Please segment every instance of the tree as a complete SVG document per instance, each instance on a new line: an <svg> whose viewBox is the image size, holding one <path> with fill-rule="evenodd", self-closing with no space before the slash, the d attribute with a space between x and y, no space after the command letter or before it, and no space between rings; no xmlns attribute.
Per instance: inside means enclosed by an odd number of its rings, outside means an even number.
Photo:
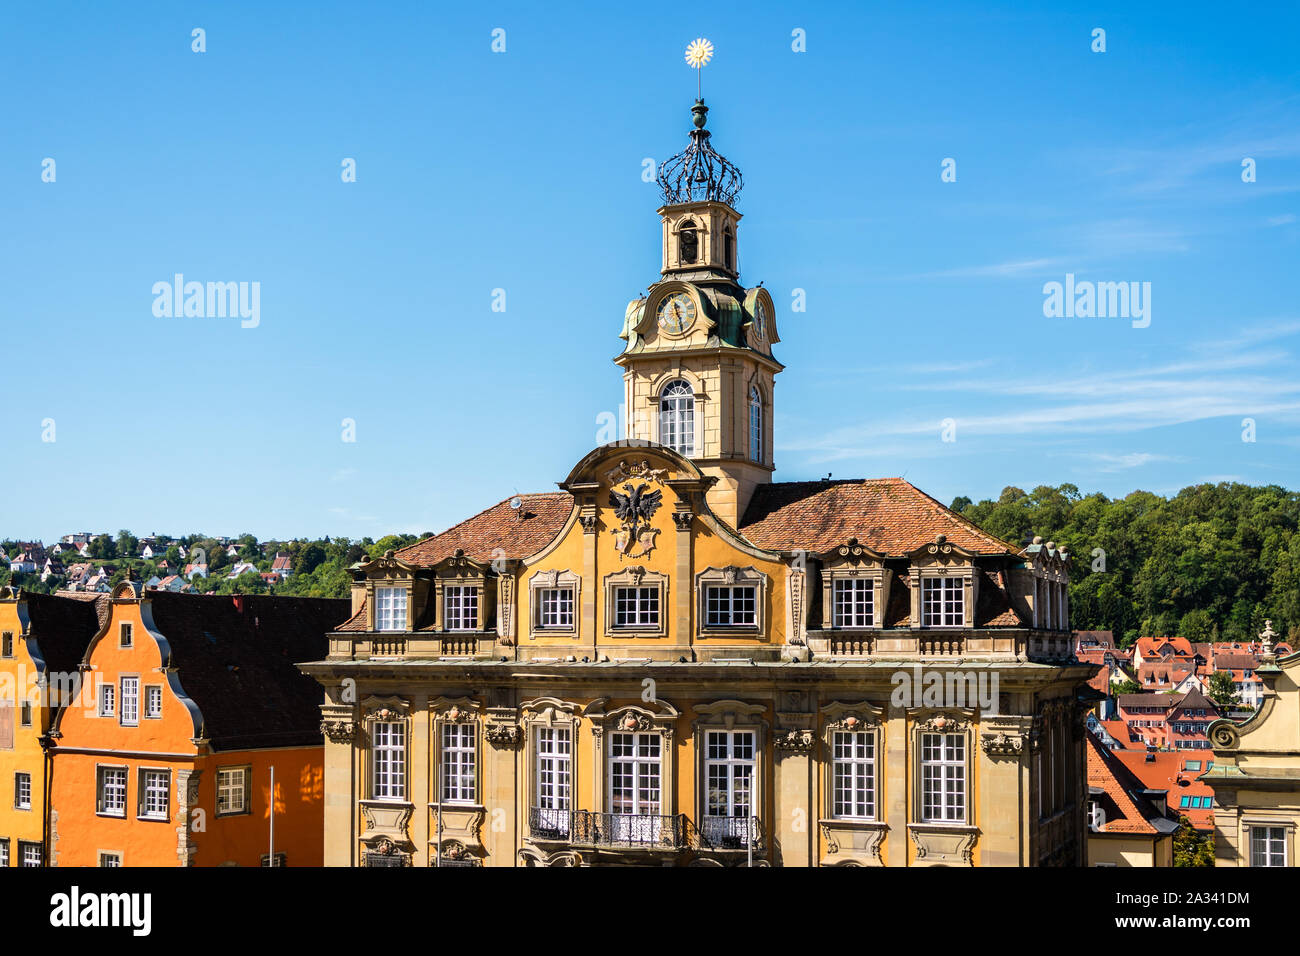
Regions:
<svg viewBox="0 0 1300 956"><path fill-rule="evenodd" d="M1216 671L1209 676L1207 695L1220 711L1226 711L1237 706L1237 697L1231 671Z"/></svg>
<svg viewBox="0 0 1300 956"><path fill-rule="evenodd" d="M307 574L313 571L323 563L327 556L324 548L317 544L313 543L299 550L293 563L295 574Z"/></svg>
<svg viewBox="0 0 1300 956"><path fill-rule="evenodd" d="M1178 626L1178 635L1194 643L1204 643L1214 641L1217 636L1217 628L1212 617L1206 610L1196 609L1184 614Z"/></svg>
<svg viewBox="0 0 1300 956"><path fill-rule="evenodd" d="M1179 827L1174 836L1174 865L1184 867L1214 867L1215 861L1213 835L1197 831L1186 816L1182 815L1179 820Z"/></svg>
<svg viewBox="0 0 1300 956"><path fill-rule="evenodd" d="M121 529L118 534L116 540L116 547L118 555L124 558L133 557L139 552L139 542L137 537L131 534L129 530L125 529Z"/></svg>
<svg viewBox="0 0 1300 956"><path fill-rule="evenodd" d="M1132 694L1139 693L1143 690L1141 686L1136 680L1127 679L1122 682L1112 686L1112 696L1117 696L1125 694Z"/></svg>

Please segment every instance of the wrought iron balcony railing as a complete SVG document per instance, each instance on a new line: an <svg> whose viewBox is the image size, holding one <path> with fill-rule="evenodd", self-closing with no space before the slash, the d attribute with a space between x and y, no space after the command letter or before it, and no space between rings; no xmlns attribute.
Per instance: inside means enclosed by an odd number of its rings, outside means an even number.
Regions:
<svg viewBox="0 0 1300 956"><path fill-rule="evenodd" d="M758 818L749 816L705 816L701 821L699 828L701 843L707 849L744 849L752 845L756 848L761 845L762 839Z"/></svg>
<svg viewBox="0 0 1300 956"><path fill-rule="evenodd" d="M561 841L568 842L572 840L572 821L574 810L532 807L529 813L529 833L535 839Z"/></svg>
<svg viewBox="0 0 1300 956"><path fill-rule="evenodd" d="M529 833L533 839L562 841L585 846L673 849L684 849L691 845L691 825L685 814L666 815L644 814L603 813L582 810L563 810L532 807L529 813Z"/></svg>

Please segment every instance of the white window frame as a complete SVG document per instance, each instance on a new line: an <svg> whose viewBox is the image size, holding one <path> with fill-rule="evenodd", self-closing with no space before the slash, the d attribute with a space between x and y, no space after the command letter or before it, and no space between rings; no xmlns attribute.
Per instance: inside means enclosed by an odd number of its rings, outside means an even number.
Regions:
<svg viewBox="0 0 1300 956"><path fill-rule="evenodd" d="M732 584L709 583L704 585L705 629L758 628L760 589L756 583Z"/></svg>
<svg viewBox="0 0 1300 956"><path fill-rule="evenodd" d="M10 840L6 836L0 839L0 867L7 868L10 866Z"/></svg>
<svg viewBox="0 0 1300 956"><path fill-rule="evenodd" d="M392 632L402 632L407 630L408 608L408 588L399 586L395 587L386 586L375 588L375 631Z"/></svg>
<svg viewBox="0 0 1300 956"><path fill-rule="evenodd" d="M20 810L32 810L32 781L30 772L16 771L14 777L14 808Z"/></svg>
<svg viewBox="0 0 1300 956"><path fill-rule="evenodd" d="M750 460L757 463L762 463L764 459L763 446L763 416L762 397L757 386L751 386L749 401Z"/></svg>
<svg viewBox="0 0 1300 956"><path fill-rule="evenodd" d="M573 727L568 724L547 726L534 726L533 731L533 797L532 806L543 818L543 828L563 833L569 831L571 824L573 781Z"/></svg>
<svg viewBox="0 0 1300 956"><path fill-rule="evenodd" d="M161 684L150 684L145 686L145 707L143 716L147 719L159 719L162 715L163 693Z"/></svg>
<svg viewBox="0 0 1300 956"><path fill-rule="evenodd" d="M921 606L922 628L955 628L964 627L966 622L965 591L965 578L958 576L948 575L944 576L922 576L921 581Z"/></svg>
<svg viewBox="0 0 1300 956"><path fill-rule="evenodd" d="M832 627L837 628L857 628L874 627L876 622L875 607L875 579L868 577L844 577L838 576L833 578L831 583L832 601Z"/></svg>
<svg viewBox="0 0 1300 956"><path fill-rule="evenodd" d="M1288 865L1287 843L1289 834L1287 826L1276 826L1253 824L1249 827L1250 867L1284 867ZM1263 862L1256 862L1262 858Z"/></svg>
<svg viewBox="0 0 1300 956"><path fill-rule="evenodd" d="M969 745L966 733L940 733L924 732L919 735L920 795L920 823L935 823L965 824L968 816L967 804L969 795L968 765Z"/></svg>
<svg viewBox="0 0 1300 956"><path fill-rule="evenodd" d="M705 788L704 818L757 817L754 805L757 781L758 730L753 728L705 728L704 733L704 773L703 780ZM748 756L744 756L745 747L741 743L747 738ZM722 784L721 790L715 784L715 780Z"/></svg>
<svg viewBox="0 0 1300 956"><path fill-rule="evenodd" d="M216 777L216 817L224 817L251 813L250 800L250 788L251 766L245 765L234 767L218 767ZM223 809L223 799L227 802Z"/></svg>
<svg viewBox="0 0 1300 956"><path fill-rule="evenodd" d="M536 626L537 630L573 630L574 624L575 588L567 585L558 585L554 587L540 587L535 590L538 613Z"/></svg>
<svg viewBox="0 0 1300 956"><path fill-rule="evenodd" d="M98 866L101 868L119 868L123 866L122 855L119 851L99 851L98 856Z"/></svg>
<svg viewBox="0 0 1300 956"><path fill-rule="evenodd" d="M122 727L138 726L139 722L140 688L140 679L138 675L120 675L119 701L119 722Z"/></svg>
<svg viewBox="0 0 1300 956"><path fill-rule="evenodd" d="M133 647L133 626L132 622L119 622L119 648L124 649L129 649Z"/></svg>
<svg viewBox="0 0 1300 956"><path fill-rule="evenodd" d="M695 402L695 390L687 380L680 378L669 381L660 391L658 427L659 431L659 443L687 457L695 456Z"/></svg>
<svg viewBox="0 0 1300 956"><path fill-rule="evenodd" d="M96 815L126 819L129 781L129 769L122 765L97 765L97 774ZM120 782L120 786L115 785L112 789L118 798L112 805L109 801L110 788L108 779L111 774L116 782Z"/></svg>
<svg viewBox="0 0 1300 956"><path fill-rule="evenodd" d="M664 787L664 735L657 731L618 731L609 733L609 755L607 764L608 811L617 816L662 816L665 796ZM631 747L631 752L619 752L623 747ZM642 752L643 745L654 753Z"/></svg>
<svg viewBox="0 0 1300 956"><path fill-rule="evenodd" d="M478 727L476 722L447 721L441 723L439 735L440 749L440 797L443 804L477 804Z"/></svg>
<svg viewBox="0 0 1300 956"><path fill-rule="evenodd" d="M170 796L171 772L169 768L146 767L139 770L137 819L153 821L169 821L171 808Z"/></svg>
<svg viewBox="0 0 1300 956"><path fill-rule="evenodd" d="M448 631L474 631L479 629L480 589L478 585L448 585L443 588L444 600L444 629Z"/></svg>
<svg viewBox="0 0 1300 956"><path fill-rule="evenodd" d="M406 766L407 726L406 721L375 721L370 725L371 787L371 798L378 801L405 801L407 797L407 770Z"/></svg>
<svg viewBox="0 0 1300 956"><path fill-rule="evenodd" d="M19 841L19 866L26 868L38 868L44 866L43 849L41 842Z"/></svg>
<svg viewBox="0 0 1300 956"><path fill-rule="evenodd" d="M831 779L830 784L830 815L833 819L877 821L876 752L877 735L874 730L858 730L836 729L830 732Z"/></svg>
<svg viewBox="0 0 1300 956"><path fill-rule="evenodd" d="M97 713L101 717L116 717L116 683L105 682L100 685Z"/></svg>
<svg viewBox="0 0 1300 956"><path fill-rule="evenodd" d="M662 588L657 584L642 585L615 585L612 590L614 600L612 610L611 629L616 631L649 630L660 628L663 599Z"/></svg>

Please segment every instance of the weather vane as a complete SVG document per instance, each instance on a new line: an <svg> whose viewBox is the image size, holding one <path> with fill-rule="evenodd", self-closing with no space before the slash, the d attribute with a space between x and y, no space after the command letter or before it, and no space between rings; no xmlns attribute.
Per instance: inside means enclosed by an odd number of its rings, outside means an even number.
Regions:
<svg viewBox="0 0 1300 956"><path fill-rule="evenodd" d="M713 46L710 41L702 37L694 40L687 47L685 57L687 64L697 71L697 98L702 97L702 88L700 72L713 56Z"/></svg>

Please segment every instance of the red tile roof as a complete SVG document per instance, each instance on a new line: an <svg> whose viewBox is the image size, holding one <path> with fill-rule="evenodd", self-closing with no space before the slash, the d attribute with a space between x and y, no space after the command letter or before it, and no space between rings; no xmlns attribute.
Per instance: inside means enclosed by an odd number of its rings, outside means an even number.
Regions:
<svg viewBox="0 0 1300 956"><path fill-rule="evenodd" d="M1142 798L1131 793L1130 788L1123 779L1130 776L1115 755L1103 747L1093 734L1086 732L1088 785L1101 790L1111 799L1102 832L1117 832L1155 834L1158 830L1146 819L1153 810Z"/></svg>
<svg viewBox="0 0 1300 956"><path fill-rule="evenodd" d="M485 562L498 558L516 559L526 557L540 550L553 539L566 522L573 508L573 499L566 491L520 495L522 506L518 509L512 509L508 498L437 535L422 540L396 552L396 558L420 566L432 566L461 550L469 557Z"/></svg>
<svg viewBox="0 0 1300 956"><path fill-rule="evenodd" d="M1186 816L1197 830L1214 830L1214 816L1212 806L1213 788L1198 779L1212 759L1212 754L1208 750L1203 757L1184 751L1167 751L1146 753L1133 751L1118 751L1113 753L1147 789L1167 791L1166 803L1172 812ZM1193 798L1197 806L1181 807L1183 797ZM1200 766L1198 770L1185 770L1189 761Z"/></svg>
<svg viewBox="0 0 1300 956"><path fill-rule="evenodd" d="M758 485L740 523L740 533L759 547L771 550L804 550L822 553L853 538L879 553L901 556L933 541L940 532L954 545L980 554L1016 554L1020 550L988 534L901 478L787 482Z"/></svg>

